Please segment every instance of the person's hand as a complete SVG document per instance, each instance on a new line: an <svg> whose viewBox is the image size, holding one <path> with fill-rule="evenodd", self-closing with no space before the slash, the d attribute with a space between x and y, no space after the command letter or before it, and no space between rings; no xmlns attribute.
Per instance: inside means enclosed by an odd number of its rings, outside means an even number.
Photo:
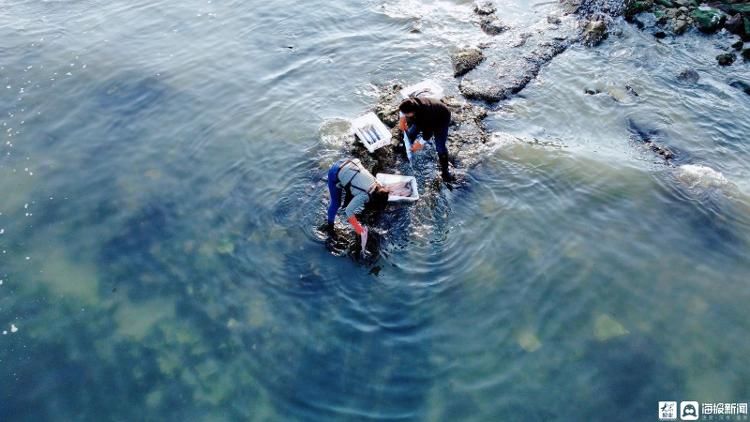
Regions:
<svg viewBox="0 0 750 422"><path fill-rule="evenodd" d="M324 226L324 232L327 234L332 236L334 233L334 224L332 223L326 223Z"/></svg>
<svg viewBox="0 0 750 422"><path fill-rule="evenodd" d="M363 255L363 257L366 253L366 248L368 237L368 228L365 226L362 227L361 238L361 251Z"/></svg>
<svg viewBox="0 0 750 422"><path fill-rule="evenodd" d="M406 118L405 116L401 116L399 122L399 128L402 132L406 132L408 128Z"/></svg>
<svg viewBox="0 0 750 422"><path fill-rule="evenodd" d="M415 141L412 145L411 151L414 152L418 152L424 148L424 144L420 143L422 142Z"/></svg>

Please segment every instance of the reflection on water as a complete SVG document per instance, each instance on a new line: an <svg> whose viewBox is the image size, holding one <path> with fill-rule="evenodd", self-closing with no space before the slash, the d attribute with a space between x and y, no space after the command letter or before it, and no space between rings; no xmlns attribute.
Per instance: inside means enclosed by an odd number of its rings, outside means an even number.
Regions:
<svg viewBox="0 0 750 422"><path fill-rule="evenodd" d="M628 27L597 49L574 47L547 66L519 97L499 106L487 121L494 143L459 190L434 189L417 204L394 208L375 226L381 248L377 261L365 264L329 253L319 232L326 206L325 172L349 142L346 121L371 107L380 83L395 80L411 83L430 75L456 95L448 54L458 45L486 40L471 14L472 2L439 2L424 9L408 2L255 4L190 2L184 4L12 2L0 14L6 48L0 49L0 193L0 391L2 420L414 420L599 420L641 420L653 416L654 403L667 397L728 402L748 400L747 321L750 221L747 156L748 98L727 83L750 78L746 64L726 70L707 65L724 39L691 35L663 44ZM681 155L669 165L629 136L630 120L655 133L658 140ZM556 4L507 2L507 23L518 26L545 18ZM425 156L415 170L421 187L434 182L434 160ZM696 68L702 77L694 84L675 78L682 68Z"/></svg>

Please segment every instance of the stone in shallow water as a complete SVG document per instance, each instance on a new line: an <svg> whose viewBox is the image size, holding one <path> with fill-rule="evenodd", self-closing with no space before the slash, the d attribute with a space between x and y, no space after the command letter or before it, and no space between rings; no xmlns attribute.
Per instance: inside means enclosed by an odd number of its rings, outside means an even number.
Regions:
<svg viewBox="0 0 750 422"><path fill-rule="evenodd" d="M474 13L481 15L490 15L495 13L497 9L492 3L491 1L485 1L475 4L474 9Z"/></svg>
<svg viewBox="0 0 750 422"><path fill-rule="evenodd" d="M691 83L696 83L700 80L700 76L697 71L696 71L692 69L685 69L677 76L678 80Z"/></svg>
<svg viewBox="0 0 750 422"><path fill-rule="evenodd" d="M595 46L601 43L607 36L607 28L606 24L604 20L593 20L588 22L584 30L583 35L583 41L585 45L590 46Z"/></svg>
<svg viewBox="0 0 750 422"><path fill-rule="evenodd" d="M481 50L477 48L467 48L459 51L451 57L454 71L454 76L458 77L463 75L474 69L484 60L484 56Z"/></svg>
<svg viewBox="0 0 750 422"><path fill-rule="evenodd" d="M517 337L517 341L520 347L527 352L532 353L538 350L542 346L541 342L534 332L530 330L523 330Z"/></svg>
<svg viewBox="0 0 750 422"><path fill-rule="evenodd" d="M502 33L509 29L508 26L504 25L501 20L494 16L495 15L491 15L482 18L480 22L480 27L486 34L491 35L497 35Z"/></svg>
<svg viewBox="0 0 750 422"><path fill-rule="evenodd" d="M737 57L734 53L724 53L717 56L716 55L716 59L719 65L724 66L729 66L733 64Z"/></svg>
<svg viewBox="0 0 750 422"><path fill-rule="evenodd" d="M629 331L624 326L609 315L605 314L598 315L594 322L594 334L597 340L602 341L606 341L611 339L629 334Z"/></svg>

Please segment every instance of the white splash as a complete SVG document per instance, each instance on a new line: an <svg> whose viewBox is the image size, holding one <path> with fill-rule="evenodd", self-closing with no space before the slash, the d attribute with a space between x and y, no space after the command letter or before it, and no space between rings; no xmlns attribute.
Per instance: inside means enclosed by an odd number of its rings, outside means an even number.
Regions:
<svg viewBox="0 0 750 422"><path fill-rule="evenodd" d="M14 333L18 332L19 329L13 324L11 324L11 333Z"/></svg>
<svg viewBox="0 0 750 422"><path fill-rule="evenodd" d="M722 173L706 166L698 165L683 165L678 168L677 177L682 183L693 189L698 188L702 189L719 188L724 188L730 186L731 184Z"/></svg>

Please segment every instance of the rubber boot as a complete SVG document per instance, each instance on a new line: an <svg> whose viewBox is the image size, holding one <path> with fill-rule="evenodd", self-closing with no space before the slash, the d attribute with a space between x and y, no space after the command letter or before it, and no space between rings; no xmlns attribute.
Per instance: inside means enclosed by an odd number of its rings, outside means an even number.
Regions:
<svg viewBox="0 0 750 422"><path fill-rule="evenodd" d="M439 162L441 170L441 176L445 182L450 182L455 181L455 178L451 175L449 171L449 167L448 154L438 154Z"/></svg>

